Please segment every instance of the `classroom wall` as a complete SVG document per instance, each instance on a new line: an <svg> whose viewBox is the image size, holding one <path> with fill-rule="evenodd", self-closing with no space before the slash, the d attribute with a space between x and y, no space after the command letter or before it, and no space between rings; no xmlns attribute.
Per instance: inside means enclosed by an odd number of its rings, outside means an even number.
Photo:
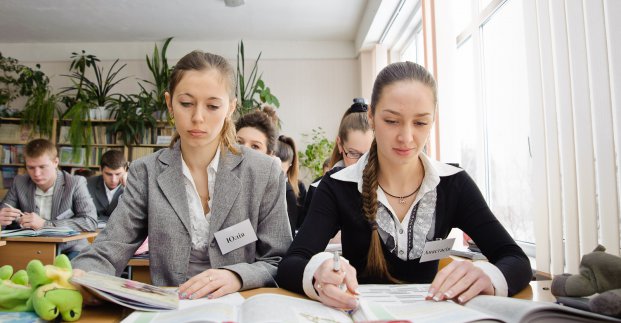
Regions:
<svg viewBox="0 0 621 323"><path fill-rule="evenodd" d="M352 42L292 42L288 43L252 41L244 41L246 52L247 67L253 63L261 50L262 52L259 68L267 85L280 101L281 107L277 111L282 123L282 133L293 137L298 145L298 150L303 150L307 143L302 135L311 132L312 128L322 127L329 138L335 138L340 117L351 103L353 98L361 95L359 62ZM139 89L137 80L151 78L144 56L152 52L155 42L136 42L134 43L70 43L30 44L0 44L4 55L16 58L23 64L33 66L40 62L42 70L51 78L51 86L57 91L70 83L68 78L61 76L68 73L71 52L85 49L88 53L97 55L102 61L101 66L108 68L115 58L121 58L120 63L127 64L122 74L130 77L121 83L115 90L122 93L136 93ZM237 50L237 42L177 42L173 39L168 50L169 64L173 64L186 53L197 48L214 52L225 57L235 66ZM17 108L24 105L21 100L11 105Z"/></svg>

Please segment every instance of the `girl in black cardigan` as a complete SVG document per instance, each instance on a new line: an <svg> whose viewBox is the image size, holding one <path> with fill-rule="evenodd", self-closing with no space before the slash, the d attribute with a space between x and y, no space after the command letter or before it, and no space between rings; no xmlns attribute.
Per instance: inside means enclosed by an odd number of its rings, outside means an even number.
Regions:
<svg viewBox="0 0 621 323"><path fill-rule="evenodd" d="M474 182L463 170L429 159L423 152L436 116L437 94L435 80L422 66L409 62L400 62L389 65L380 72L375 81L369 113L369 121L375 132L375 138L370 151L354 165L341 170L336 169L326 174L317 189L305 221L285 257L279 265L277 279L279 286L296 292L303 293L330 306L347 309L356 307L356 289L359 283L432 283L427 297L437 301L449 299L462 303L479 294L486 294L507 296L517 293L527 285L531 276L529 260L492 213ZM491 262L454 261L438 272L437 261L419 262L426 242L445 238L453 227L463 229L476 243ZM323 252L328 240L340 229L344 258L338 271L333 270L333 255ZM343 283L347 287L344 292L340 287Z"/></svg>

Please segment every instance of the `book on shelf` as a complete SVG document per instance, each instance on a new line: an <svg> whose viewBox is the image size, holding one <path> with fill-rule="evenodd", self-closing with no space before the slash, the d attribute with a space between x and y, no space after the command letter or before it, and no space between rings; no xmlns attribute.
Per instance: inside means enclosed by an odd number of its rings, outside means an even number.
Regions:
<svg viewBox="0 0 621 323"><path fill-rule="evenodd" d="M81 276L71 278L72 282L85 287L95 294L109 301L135 310L146 311L151 311L170 310L177 309L179 305L179 298L177 292L172 288L164 288L122 278L90 271Z"/></svg>
<svg viewBox="0 0 621 323"><path fill-rule="evenodd" d="M62 165L85 165L86 160L85 159L85 148L78 148L74 149L73 147L60 147L59 156L61 166Z"/></svg>
<svg viewBox="0 0 621 323"><path fill-rule="evenodd" d="M3 188L8 189L11 187L15 177L19 174L20 171L21 170L15 167L1 167L0 170L0 177L2 178L2 182L3 184L0 188Z"/></svg>
<svg viewBox="0 0 621 323"><path fill-rule="evenodd" d="M487 321L516 323L539 322L621 322L617 319L569 308L556 304L493 296L477 296L463 306L450 301L437 302L424 300L430 285L359 285L360 306L350 314L343 311L328 307L316 301L277 294L261 294L240 300L231 295L232 301L203 300L181 301L179 310L155 313L134 312L122 322L128 323L141 322L196 321L207 322L327 322L367 322L372 321L387 322L391 321L420 322L478 322Z"/></svg>
<svg viewBox="0 0 621 323"><path fill-rule="evenodd" d="M132 147L131 150L131 160L135 160L153 153L156 150L152 147Z"/></svg>
<svg viewBox="0 0 621 323"><path fill-rule="evenodd" d="M2 237L36 237L40 236L51 237L64 237L77 235L80 233L68 227L43 227L42 229L36 230L29 228L25 228L5 230L2 231Z"/></svg>

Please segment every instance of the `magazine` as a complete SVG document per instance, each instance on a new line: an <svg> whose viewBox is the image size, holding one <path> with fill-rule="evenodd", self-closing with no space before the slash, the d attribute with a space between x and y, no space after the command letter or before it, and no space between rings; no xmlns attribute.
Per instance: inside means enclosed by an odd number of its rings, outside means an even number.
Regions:
<svg viewBox="0 0 621 323"><path fill-rule="evenodd" d="M80 233L68 227L43 227L42 229L36 230L29 228L25 228L6 230L2 230L2 237L34 237L38 236L55 237L61 237L74 236Z"/></svg>
<svg viewBox="0 0 621 323"><path fill-rule="evenodd" d="M545 322L621 322L617 319L569 308L556 304L492 296L478 296L463 306L450 301L438 302L424 300L429 285L359 285L360 305L352 314L332 308L312 300L276 294L260 294L239 302L222 302L203 300L187 301L195 302L195 306L184 305L180 310L157 313L135 312L125 319L124 323L143 322L221 322L225 321L234 322L321 322L344 323L370 321L392 321L397 320L415 322L478 322L485 321L514 323Z"/></svg>
<svg viewBox="0 0 621 323"><path fill-rule="evenodd" d="M105 299L123 306L137 310L146 311L151 311L172 310L177 309L179 304L178 295L175 288L163 288L122 278L90 271L79 277L72 277L71 282L84 286L95 294Z"/></svg>

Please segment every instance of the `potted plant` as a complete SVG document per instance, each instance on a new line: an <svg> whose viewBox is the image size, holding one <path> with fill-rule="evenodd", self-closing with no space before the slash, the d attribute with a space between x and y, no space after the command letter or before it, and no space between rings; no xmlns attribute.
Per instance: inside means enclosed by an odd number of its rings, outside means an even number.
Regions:
<svg viewBox="0 0 621 323"><path fill-rule="evenodd" d="M103 69L96 64L101 61L95 55L87 54L83 49L81 54L76 53L72 53L72 62L70 66L71 75L63 75L71 79L72 85L63 89L61 93L65 94L62 100L68 108L61 118L70 120L68 134L68 138L73 148L73 152L78 152L80 147L86 147L86 159L90 159L90 149L92 141L92 119L99 119L99 113L92 113L94 108L100 111L107 109L113 109L117 101L113 100L115 94L111 93L112 89L120 82L128 77L117 78L118 74L126 65L117 67L118 59L114 61L108 70L104 73ZM87 68L91 68L95 77L94 81L85 76Z"/></svg>
<svg viewBox="0 0 621 323"><path fill-rule="evenodd" d="M168 61L166 55L167 49L173 37L170 37L165 40L161 50L158 49L157 44L154 47L153 54L151 58L146 54L146 59L147 65L153 76L153 81L144 80L146 83L151 84L154 88L150 93L153 99L154 109L153 109L156 114L158 119L162 120L166 119L165 115L167 115L167 108L164 96L164 94L167 90L172 69L168 64Z"/></svg>
<svg viewBox="0 0 621 323"><path fill-rule="evenodd" d="M323 162L329 157L334 147L334 143L330 141L326 138L324 130L320 127L316 129L312 129L312 133L311 142L306 147L305 152L298 152L300 165L309 170L313 179L323 175ZM310 135L304 133L302 136L306 138Z"/></svg>
<svg viewBox="0 0 621 323"><path fill-rule="evenodd" d="M104 78L103 69L94 65L93 70L95 77L94 81L85 78L85 91L88 97L95 105L97 110L96 119L110 119L110 110L116 103L112 96L117 95L110 92L119 83L128 77L117 78L118 73L127 65L125 64L122 65L115 70L115 67L120 60L116 59L107 71Z"/></svg>
<svg viewBox="0 0 621 323"><path fill-rule="evenodd" d="M19 91L20 85L18 80L20 72L24 66L18 63L18 60L10 57L4 57L0 51L0 107L8 107L10 102L19 97Z"/></svg>
<svg viewBox="0 0 621 323"><path fill-rule="evenodd" d="M253 111L261 107L262 104L268 104L277 107L281 106L280 105L279 101L271 92L270 88L266 86L262 78L262 74L258 74L258 63L261 56L260 52L254 63L249 75L246 75L244 45L242 40L238 46L237 61L237 83L236 94L238 99L237 104L236 113L240 116Z"/></svg>
<svg viewBox="0 0 621 323"><path fill-rule="evenodd" d="M145 90L141 84L141 91L139 94L119 95L115 106L112 111L115 121L110 127L108 131L115 136L119 136L126 146L141 144L142 139L147 131L149 131L156 126L156 121L153 115L155 105L152 93Z"/></svg>
<svg viewBox="0 0 621 323"><path fill-rule="evenodd" d="M36 64L36 70L23 65L19 73L20 95L29 96L22 113L22 124L31 126L31 134L37 134L40 136L50 138L53 130L54 119L58 111L57 106L58 100L56 95L51 93L49 85L49 79L40 69L40 65Z"/></svg>

